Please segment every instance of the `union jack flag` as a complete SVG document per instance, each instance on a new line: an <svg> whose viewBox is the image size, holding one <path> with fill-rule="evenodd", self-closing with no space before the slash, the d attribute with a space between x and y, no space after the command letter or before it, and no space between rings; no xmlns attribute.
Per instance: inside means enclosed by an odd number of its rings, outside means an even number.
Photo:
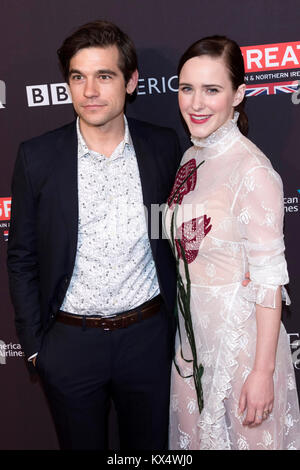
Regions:
<svg viewBox="0 0 300 470"><path fill-rule="evenodd" d="M271 83L255 85L256 86L250 85L246 85L246 96L248 97L262 95L262 94L267 95L283 93L292 93L298 90L299 86L298 82L280 82L276 83Z"/></svg>
<svg viewBox="0 0 300 470"><path fill-rule="evenodd" d="M7 230L3 232L4 240L5 241L7 242L8 241L9 231L8 232Z"/></svg>

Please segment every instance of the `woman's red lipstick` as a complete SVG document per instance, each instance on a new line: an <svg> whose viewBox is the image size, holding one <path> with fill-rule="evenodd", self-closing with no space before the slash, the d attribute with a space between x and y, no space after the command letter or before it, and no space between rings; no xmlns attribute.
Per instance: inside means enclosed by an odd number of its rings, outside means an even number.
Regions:
<svg viewBox="0 0 300 470"><path fill-rule="evenodd" d="M198 124L203 124L207 122L211 116L212 115L194 115L190 114L190 118L193 123Z"/></svg>

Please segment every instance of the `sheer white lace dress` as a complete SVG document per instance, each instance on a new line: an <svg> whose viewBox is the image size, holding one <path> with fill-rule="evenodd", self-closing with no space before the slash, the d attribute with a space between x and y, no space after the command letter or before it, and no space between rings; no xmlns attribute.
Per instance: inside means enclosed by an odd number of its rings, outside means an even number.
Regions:
<svg viewBox="0 0 300 470"><path fill-rule="evenodd" d="M242 386L252 368L255 356L256 336L256 303L266 307L275 308L275 294L278 287L288 283L288 275L284 253L283 228L283 200L282 181L265 155L238 130L235 117L206 139L199 141L193 140L194 145L184 154L172 194L183 180L200 162L205 161L181 187L177 206L176 227L184 236L185 250L191 285L191 314L198 358L205 368L202 378L204 409L199 413L193 377L182 379L173 363L171 385L169 448L174 449L247 449L251 450L268 449L300 449L300 419L296 383L287 333L282 323L279 336L274 377L275 399L272 414L259 426L251 428L242 425L244 416L238 416L238 404ZM182 347L182 356L178 331L176 338L176 361L184 377L192 374L192 365L181 358L193 359L182 318L179 312ZM166 228L169 233L171 217L175 207L169 198L169 206L166 215ZM241 284L246 271L250 271L251 281L246 289ZM181 258L179 266L182 279L186 282L184 265ZM290 302L286 290L282 287L282 296L286 303ZM189 250L188 241L194 239L194 243Z"/></svg>

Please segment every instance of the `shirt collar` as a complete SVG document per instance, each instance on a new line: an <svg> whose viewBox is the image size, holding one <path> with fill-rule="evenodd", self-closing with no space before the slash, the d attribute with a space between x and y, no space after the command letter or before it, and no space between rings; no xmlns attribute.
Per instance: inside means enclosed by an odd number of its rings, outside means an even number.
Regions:
<svg viewBox="0 0 300 470"><path fill-rule="evenodd" d="M125 129L124 138L118 145L115 149L112 154L109 158L111 160L120 157L124 156L124 151L127 145L133 149L133 145L126 116L124 114L124 119ZM76 122L76 127L78 142L78 158L88 155L93 154L102 156L104 158L108 158L104 156L89 149L81 133L80 129L79 120L78 116Z"/></svg>

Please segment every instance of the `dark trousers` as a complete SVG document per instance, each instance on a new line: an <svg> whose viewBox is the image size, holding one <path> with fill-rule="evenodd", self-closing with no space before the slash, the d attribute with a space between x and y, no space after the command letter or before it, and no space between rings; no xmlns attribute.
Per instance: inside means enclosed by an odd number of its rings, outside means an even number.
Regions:
<svg viewBox="0 0 300 470"><path fill-rule="evenodd" d="M152 317L124 329L106 331L100 328L87 328L71 326L56 322L46 334L38 356L36 365L41 377L53 416L61 449L92 449L105 450L107 446L107 416L110 400L114 401L118 419L121 450L163 450L167 448L170 378L173 336L170 321L162 306L161 311Z"/></svg>

